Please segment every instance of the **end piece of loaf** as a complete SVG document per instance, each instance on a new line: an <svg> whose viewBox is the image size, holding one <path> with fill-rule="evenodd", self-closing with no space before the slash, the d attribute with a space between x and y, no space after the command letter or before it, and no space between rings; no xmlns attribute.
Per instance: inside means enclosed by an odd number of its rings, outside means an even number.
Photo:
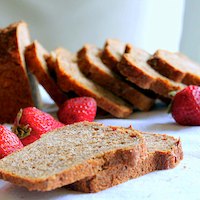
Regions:
<svg viewBox="0 0 200 200"><path fill-rule="evenodd" d="M80 96L90 96L94 98L97 102L97 105L104 110L116 117L123 118L128 117L132 112L132 106L131 106L118 97L114 95L110 92L87 78L84 75L78 67L76 55L72 54L64 49L60 48L55 51L47 61L50 64L54 63L52 67L53 68L55 69L58 81L58 83L61 89L66 92L69 91L74 91ZM51 61L54 60L54 62Z"/></svg>
<svg viewBox="0 0 200 200"><path fill-rule="evenodd" d="M177 82L183 82L184 84L191 85L200 85L200 75L199 68L200 70L200 65L196 63L190 59L186 56L180 53L174 53L164 50L160 50L159 48L149 60L148 62L156 71L172 80L173 80Z"/></svg>
<svg viewBox="0 0 200 200"><path fill-rule="evenodd" d="M146 174L152 172L156 170L160 170L174 168L183 158L183 153L180 140L170 136L158 134L142 133L145 139L147 147L148 154L138 162L136 166L129 166L121 164L117 165L113 167L110 167L98 173L94 176L87 178L72 184L66 187L69 187L72 189L84 192L98 192L119 184L129 180Z"/></svg>
<svg viewBox="0 0 200 200"><path fill-rule="evenodd" d="M147 62L150 58L150 54L143 50L132 46L132 45L128 44L127 46L126 44L126 49L124 54L122 57L121 61L118 66L119 71L130 81L134 83L140 87L145 89L149 89L160 95L169 98L173 98L168 94L172 91L178 91L184 88L185 84L177 83L163 76L153 69Z"/></svg>
<svg viewBox="0 0 200 200"><path fill-rule="evenodd" d="M51 76L48 70L48 68L45 60L45 56L49 56L49 54L42 46L39 42L35 41L27 47L25 53L25 58L27 66L31 72L35 75L38 81L44 88L50 96L55 102L58 106L61 106L67 99L67 95L62 92L60 88L58 86L56 82Z"/></svg>
<svg viewBox="0 0 200 200"><path fill-rule="evenodd" d="M137 108L141 110L145 110L146 111L150 109L154 102L154 100L153 99L146 96L142 93L137 90L124 81L115 73L108 68L101 60L101 55L102 51L95 46L91 45L87 44L89 45L84 45L84 46L78 53L78 64L81 70L87 77L100 85L105 88L106 88L111 91L116 95L126 100Z"/></svg>
<svg viewBox="0 0 200 200"><path fill-rule="evenodd" d="M12 24L6 28L0 30L0 109L0 123L13 123L14 120L20 108L31 106L35 106L34 105L33 97L31 93L30 85L24 59L24 51L26 46L30 44L30 40L29 33L26 22L21 21L16 23Z"/></svg>
<svg viewBox="0 0 200 200"><path fill-rule="evenodd" d="M101 124L93 122L82 122L63 127L50 132L35 142L12 154L0 160L0 178L18 185L26 187L30 190L47 191L66 185L87 177L92 176L105 169L120 164L135 166L140 158L146 156L147 151L144 139L138 131L119 128L107 127Z"/></svg>

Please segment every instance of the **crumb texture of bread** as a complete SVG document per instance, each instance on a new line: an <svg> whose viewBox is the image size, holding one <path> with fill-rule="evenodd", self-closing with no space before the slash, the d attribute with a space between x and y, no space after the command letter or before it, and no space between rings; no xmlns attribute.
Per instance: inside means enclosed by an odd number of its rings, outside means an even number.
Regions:
<svg viewBox="0 0 200 200"><path fill-rule="evenodd" d="M150 109L154 102L154 99L151 98L146 96L142 93L137 90L121 79L121 77L111 70L102 62L101 57L102 51L95 46L91 45L87 44L89 45L84 45L84 47L79 51L77 55L78 57L78 64L81 70L87 77L110 91L111 91L116 95L122 98L141 110L146 110L146 111Z"/></svg>
<svg viewBox="0 0 200 200"><path fill-rule="evenodd" d="M94 98L97 102L98 107L99 107L116 117L123 118L127 117L132 113L133 107L128 104L120 98L100 86L96 83L89 79L83 74L79 68L77 63L77 59L76 55L72 54L66 50L62 48L58 49L52 54L50 59L47 59L47 62L54 59L54 66L53 66L56 72L57 79L59 87L65 92L69 91L73 91L79 95L80 96L89 96ZM52 57L54 56L55 58Z"/></svg>
<svg viewBox="0 0 200 200"><path fill-rule="evenodd" d="M1 84L0 91L0 123L13 123L15 117L20 108L22 108L34 105L33 98L32 96L24 59L24 51L26 46L30 44L30 40L27 24L21 21L16 23L12 24L6 28L0 30L0 86Z"/></svg>
<svg viewBox="0 0 200 200"><path fill-rule="evenodd" d="M58 86L56 82L51 76L48 70L47 63L46 65L45 57L49 56L49 54L42 46L39 42L35 41L27 47L25 52L25 56L26 64L29 69L36 77L38 81L44 88L57 105L60 106L67 100L67 95L65 94L61 90Z"/></svg>
<svg viewBox="0 0 200 200"><path fill-rule="evenodd" d="M9 181L18 185L26 187L30 190L48 191L74 182L96 174L101 170L120 164L135 166L140 158L146 155L147 151L144 139L138 131L119 128L107 127L101 124L93 122L80 122L57 129L46 134L40 139L33 143L25 147L21 150L10 155L0 160L0 177L5 180Z"/></svg>
<svg viewBox="0 0 200 200"><path fill-rule="evenodd" d="M72 189L84 192L90 192L92 193L101 191L129 180L146 174L157 170L161 170L173 168L183 159L183 153L181 144L180 140L170 136L158 134L146 133L142 133L145 139L147 147L148 154L138 162L136 166L129 166L122 164L117 165L113 167L108 168L98 173L94 176L83 179L68 186L66 186Z"/></svg>
<svg viewBox="0 0 200 200"><path fill-rule="evenodd" d="M174 82L174 81L167 78L160 74L152 68L151 67L147 62L149 59L151 55L145 51L141 49L131 46L133 45L127 44L126 46L125 53L124 53L120 62L118 66L118 68L122 75L123 75L130 81L134 83L140 87L144 89L149 89L161 96L168 98L173 98L169 95L171 91L178 91L184 88L185 86L186 85L180 83Z"/></svg>
<svg viewBox="0 0 200 200"><path fill-rule="evenodd" d="M177 82L181 82L187 85L200 85L200 75L199 68L200 70L200 65L189 59L188 57L181 53L175 53L164 50L158 49L154 54L149 60L148 62L152 67L153 68L161 74L167 77L172 80L176 81Z"/></svg>

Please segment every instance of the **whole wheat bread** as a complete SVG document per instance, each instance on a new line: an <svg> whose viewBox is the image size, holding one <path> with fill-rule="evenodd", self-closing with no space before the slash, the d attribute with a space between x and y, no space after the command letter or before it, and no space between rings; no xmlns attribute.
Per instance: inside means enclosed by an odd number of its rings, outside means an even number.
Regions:
<svg viewBox="0 0 200 200"><path fill-rule="evenodd" d="M152 172L156 170L160 170L174 168L179 162L183 158L183 154L180 140L170 136L158 134L146 133L142 133L145 139L147 147L148 154L138 162L136 166L130 166L121 164L111 167L105 169L99 172L95 175L91 177L88 177L82 180L72 184L67 187L80 191L85 192L98 192L119 184L129 180L146 174Z"/></svg>
<svg viewBox="0 0 200 200"><path fill-rule="evenodd" d="M161 74L177 82L182 82L188 85L200 85L200 65L196 63L190 59L186 56L180 53L174 53L164 50L157 50L154 54L149 60L148 63L157 71Z"/></svg>
<svg viewBox="0 0 200 200"><path fill-rule="evenodd" d="M54 79L51 76L48 70L48 68L45 59L46 56L49 56L49 54L42 46L39 42L35 41L27 47L25 53L25 58L27 66L30 70L36 77L39 82L44 88L50 96L55 102L58 106L62 105L67 99L67 95L63 92L61 90L58 86Z"/></svg>
<svg viewBox="0 0 200 200"><path fill-rule="evenodd" d="M106 88L111 91L116 95L128 101L135 106L135 107L146 111L150 109L154 103L154 99L148 97L131 86L120 78L117 74L112 71L102 62L100 56L101 58L102 51L96 47L97 46L87 44L79 51L77 55L78 57L78 64L81 70L87 77L100 85L105 88Z"/></svg>
<svg viewBox="0 0 200 200"><path fill-rule="evenodd" d="M132 106L129 105L121 99L92 81L85 77L83 73L80 70L77 63L77 59L75 55L71 53L64 49L60 48L55 51L51 55L47 60L48 65L51 65L51 68L54 68L56 72L57 79L59 87L65 92L71 91L75 91L79 96L90 96L96 99L98 107L99 107L116 117L123 118L128 117L132 112Z"/></svg>
<svg viewBox="0 0 200 200"><path fill-rule="evenodd" d="M118 66L119 71L130 81L136 84L140 87L145 89L149 89L153 91L158 94L167 98L171 98L173 97L168 94L173 91L178 91L184 88L186 86L180 83L177 83L163 76L153 69L147 62L150 58L150 54L143 50L132 46L133 45L127 44L126 49Z"/></svg>
<svg viewBox="0 0 200 200"><path fill-rule="evenodd" d="M0 160L0 178L18 185L23 186L31 190L48 191L74 182L96 174L106 168L120 164L134 166L140 159L146 155L147 151L144 139L138 131L112 127L107 127L101 124L93 122L80 122L57 129L46 134L37 141L10 155Z"/></svg>
<svg viewBox="0 0 200 200"><path fill-rule="evenodd" d="M26 46L30 44L30 38L28 28L25 22L20 21L16 23L12 24L5 28L0 30L0 109L0 123L12 123L16 115L20 108L22 108L34 105L34 96L32 96L31 90L27 72L24 59L24 51ZM34 94L38 95L39 93L32 88Z"/></svg>

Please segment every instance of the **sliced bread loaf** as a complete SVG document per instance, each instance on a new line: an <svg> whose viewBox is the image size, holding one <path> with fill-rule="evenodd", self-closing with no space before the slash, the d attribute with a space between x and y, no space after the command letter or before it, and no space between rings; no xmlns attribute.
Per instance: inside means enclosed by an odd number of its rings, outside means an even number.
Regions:
<svg viewBox="0 0 200 200"><path fill-rule="evenodd" d="M79 51L77 55L78 57L78 64L81 70L87 77L100 85L105 88L106 88L111 91L116 95L128 101L135 106L135 107L146 111L150 109L154 102L154 99L148 97L134 88L124 81L115 73L106 66L101 60L101 55L102 51L95 46L91 45L87 44L89 45L84 45L84 47Z"/></svg>
<svg viewBox="0 0 200 200"><path fill-rule="evenodd" d="M0 123L13 123L15 117L20 108L22 108L34 105L34 100L31 92L30 85L24 59L24 51L26 46L30 44L30 38L29 33L26 22L21 21L16 23L12 24L5 28L0 30ZM37 92L34 93L37 94Z"/></svg>
<svg viewBox="0 0 200 200"><path fill-rule="evenodd" d="M72 184L66 187L69 187L73 189L84 192L97 192L119 184L129 180L146 174L152 172L156 170L160 170L174 168L179 162L183 158L183 154L180 140L170 136L158 134L143 133L146 143L148 152L147 156L143 158L138 162L136 166L130 166L122 164L116 165L117 166L107 168L99 172L94 176L86 178L82 180Z"/></svg>
<svg viewBox="0 0 200 200"><path fill-rule="evenodd" d="M121 164L129 166L135 166L140 159L146 155L147 151L144 139L138 131L112 127L107 127L101 124L93 122L81 122L66 126L50 132L35 142L25 147L21 150L10 155L0 160L0 178L18 185L23 186L31 190L48 191L74 182L96 174L101 171L109 167Z"/></svg>
<svg viewBox="0 0 200 200"><path fill-rule="evenodd" d="M44 88L50 96L55 102L58 106L62 105L67 98L67 95L63 92L61 90L58 86L55 81L51 76L48 70L46 62L44 57L49 55L49 54L42 46L39 42L35 41L27 47L25 53L25 58L27 66L29 69L36 77L39 82Z"/></svg>
<svg viewBox="0 0 200 200"><path fill-rule="evenodd" d="M76 92L79 96L90 96L96 99L98 107L99 107L113 115L113 116L121 118L128 117L132 112L132 107L125 102L121 99L92 81L87 78L84 75L80 70L77 63L77 59L75 55L69 52L64 49L60 48L61 49L58 49L53 53L51 55L47 60L48 65L51 65L51 68L54 68L56 72L57 79L59 87L65 92L67 92L71 90Z"/></svg>
<svg viewBox="0 0 200 200"><path fill-rule="evenodd" d="M132 46L132 45L128 44L127 46L126 44L126 49L124 54L118 66L119 71L130 81L136 84L140 87L145 89L149 89L160 95L169 98L173 98L168 94L173 91L177 91L182 89L186 86L180 83L177 83L163 76L153 69L147 62L150 58L150 54L143 50Z"/></svg>
<svg viewBox="0 0 200 200"><path fill-rule="evenodd" d="M184 55L180 53L174 53L164 50L157 50L153 56L149 59L148 63L157 71L161 74L177 82L182 82L188 85L200 85L200 65L191 60L187 57Z"/></svg>

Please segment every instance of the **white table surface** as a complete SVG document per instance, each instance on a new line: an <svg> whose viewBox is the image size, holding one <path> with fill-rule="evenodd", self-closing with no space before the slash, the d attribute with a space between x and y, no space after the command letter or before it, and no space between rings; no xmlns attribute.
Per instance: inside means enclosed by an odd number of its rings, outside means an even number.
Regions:
<svg viewBox="0 0 200 200"><path fill-rule="evenodd" d="M184 154L184 158L177 167L173 169L154 172L139 178L135 179L98 193L92 194L85 194L67 190L64 188L59 189L49 192L29 192L27 189L19 187L4 181L0 181L0 200L19 200L23 199L34 200L44 200L48 199L55 200L67 199L65 200L92 199L98 200L103 199L123 199L152 200L160 199L167 200L185 200L183 199L195 200L200 199L200 127L184 127L176 124L170 114L167 113L166 108L161 107L149 112L136 112L128 119L98 119L95 121L101 122L107 125L115 125L128 126L131 124L134 128L139 130L160 133L164 133L181 138Z"/></svg>

